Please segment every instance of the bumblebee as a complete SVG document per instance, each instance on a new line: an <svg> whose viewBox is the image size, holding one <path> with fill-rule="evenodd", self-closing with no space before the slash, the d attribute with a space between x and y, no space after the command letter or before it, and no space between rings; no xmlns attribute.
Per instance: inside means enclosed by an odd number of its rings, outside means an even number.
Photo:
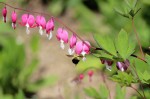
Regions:
<svg viewBox="0 0 150 99"><path fill-rule="evenodd" d="M71 55L67 55L68 57L72 57L72 64L73 62L76 66L80 61L80 57L82 56Z"/></svg>

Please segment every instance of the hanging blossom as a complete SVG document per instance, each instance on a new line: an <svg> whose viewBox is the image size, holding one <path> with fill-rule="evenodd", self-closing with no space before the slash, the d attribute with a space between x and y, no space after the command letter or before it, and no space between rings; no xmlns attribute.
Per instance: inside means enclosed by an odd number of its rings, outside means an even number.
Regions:
<svg viewBox="0 0 150 99"><path fill-rule="evenodd" d="M92 77L94 73L93 70L89 70L91 71L88 71L89 81L92 82Z"/></svg>
<svg viewBox="0 0 150 99"><path fill-rule="evenodd" d="M68 33L65 29L61 28L58 28L56 36L57 38L60 42L60 46L63 50L65 47L64 43L68 43Z"/></svg>
<svg viewBox="0 0 150 99"><path fill-rule="evenodd" d="M113 61L112 60L104 59L100 59L102 64L105 64L107 70L108 69L110 72L112 67Z"/></svg>
<svg viewBox="0 0 150 99"><path fill-rule="evenodd" d="M77 38L75 34L73 34L70 39L69 44L70 42L70 48L68 49L69 55L75 54L74 53L74 48L76 44L77 40Z"/></svg>
<svg viewBox="0 0 150 99"><path fill-rule="evenodd" d="M21 25L26 26L26 33L29 34L30 32L29 28L33 28L34 26L34 24L35 20L33 15L27 14L23 14L22 17L22 21Z"/></svg>
<svg viewBox="0 0 150 99"><path fill-rule="evenodd" d="M84 78L84 74L80 74L79 76L79 80L82 81Z"/></svg>
<svg viewBox="0 0 150 99"><path fill-rule="evenodd" d="M15 11L13 11L11 15L12 22L12 26L14 30L16 27L17 15Z"/></svg>
<svg viewBox="0 0 150 99"><path fill-rule="evenodd" d="M54 29L54 19L52 18L47 22L46 26L46 30L47 36L49 40L52 38L52 32Z"/></svg>
<svg viewBox="0 0 150 99"><path fill-rule="evenodd" d="M40 15L39 14L36 18L36 22L35 20L37 27L39 27L39 32L42 36L43 34L43 32L46 28L46 22L45 17L44 17Z"/></svg>
<svg viewBox="0 0 150 99"><path fill-rule="evenodd" d="M118 70L125 71L127 70L130 64L129 60L126 59L125 61L121 62L117 62L116 65Z"/></svg>
<svg viewBox="0 0 150 99"><path fill-rule="evenodd" d="M78 41L76 44L75 51L77 55L80 55L80 53L83 57L83 61L85 61L86 60L85 55L90 53L90 43L87 41L82 42L84 41Z"/></svg>
<svg viewBox="0 0 150 99"><path fill-rule="evenodd" d="M6 22L7 10L5 6L2 11L3 19L3 20L6 24Z"/></svg>

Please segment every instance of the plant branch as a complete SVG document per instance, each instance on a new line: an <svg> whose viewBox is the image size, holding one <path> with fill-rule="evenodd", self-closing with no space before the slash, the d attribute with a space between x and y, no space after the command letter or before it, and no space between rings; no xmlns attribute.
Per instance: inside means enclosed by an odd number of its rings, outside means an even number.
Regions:
<svg viewBox="0 0 150 99"><path fill-rule="evenodd" d="M37 11L28 10L16 7L14 7L6 3L2 2L0 2L0 4L4 4L4 5L14 9L17 10L24 11L25 12L34 13L42 15L51 17L51 15L46 13L37 12ZM82 41L87 45L89 46L77 33L70 28L68 28L70 27L65 24L63 23L65 22L63 22L59 19L55 17L52 17L53 19L62 25L72 33L74 34ZM91 46L92 49L97 49L93 46Z"/></svg>
<svg viewBox="0 0 150 99"><path fill-rule="evenodd" d="M145 99L142 95L137 89L132 86L129 87L133 89L141 96L141 98Z"/></svg>
<svg viewBox="0 0 150 99"><path fill-rule="evenodd" d="M134 18L132 18L132 27L136 36L136 37L140 50L143 60L144 60L144 56L145 57L143 52L141 43L137 32L135 26L134 22Z"/></svg>
<svg viewBox="0 0 150 99"><path fill-rule="evenodd" d="M142 92L144 96L144 99L146 99L145 92L144 94L144 89L142 85L142 83L140 79L136 70L135 64L133 62L133 69L139 81L141 89L142 89Z"/></svg>

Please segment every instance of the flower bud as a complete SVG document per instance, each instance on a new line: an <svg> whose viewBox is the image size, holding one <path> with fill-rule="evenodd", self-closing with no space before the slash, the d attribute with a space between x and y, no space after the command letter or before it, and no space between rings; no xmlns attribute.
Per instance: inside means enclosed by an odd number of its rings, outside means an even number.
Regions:
<svg viewBox="0 0 150 99"><path fill-rule="evenodd" d="M60 46L63 50L65 47L64 43L68 43L68 34L67 30L66 30L62 28L58 28L56 36L58 40L59 40L61 44L60 45Z"/></svg>
<svg viewBox="0 0 150 99"><path fill-rule="evenodd" d="M3 19L3 20L6 24L6 22L7 10L5 6L2 11Z"/></svg>
<svg viewBox="0 0 150 99"><path fill-rule="evenodd" d="M14 30L16 27L17 15L15 11L13 11L11 16L12 22L12 26Z"/></svg>
<svg viewBox="0 0 150 99"><path fill-rule="evenodd" d="M125 61L121 62L117 62L116 65L117 69L122 71L126 71L128 68L130 64L129 60L127 58Z"/></svg>

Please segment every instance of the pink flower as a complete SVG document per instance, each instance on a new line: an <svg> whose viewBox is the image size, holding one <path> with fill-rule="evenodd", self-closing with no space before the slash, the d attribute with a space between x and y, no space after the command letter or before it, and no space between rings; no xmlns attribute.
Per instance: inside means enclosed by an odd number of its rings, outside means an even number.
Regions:
<svg viewBox="0 0 150 99"><path fill-rule="evenodd" d="M94 73L93 70L89 70L91 71L88 71L89 81L91 82L92 81L92 77Z"/></svg>
<svg viewBox="0 0 150 99"><path fill-rule="evenodd" d="M80 80L83 80L84 76L83 74L80 74L79 77Z"/></svg>
<svg viewBox="0 0 150 99"><path fill-rule="evenodd" d="M64 43L68 43L68 33L65 29L61 28L58 28L56 36L59 41L61 42L60 46L63 50L65 48Z"/></svg>
<svg viewBox="0 0 150 99"><path fill-rule="evenodd" d="M17 15L15 11L13 11L11 16L12 22L12 26L14 30L16 27Z"/></svg>
<svg viewBox="0 0 150 99"><path fill-rule="evenodd" d="M46 26L46 30L47 36L49 39L49 41L52 37L52 32L54 29L54 19L52 18L47 22Z"/></svg>
<svg viewBox="0 0 150 99"><path fill-rule="evenodd" d="M37 25L39 28L39 33L42 35L43 34L43 30L47 29L46 28L46 21L44 17L40 15L39 15L36 17L36 21L35 21Z"/></svg>
<svg viewBox="0 0 150 99"><path fill-rule="evenodd" d="M74 52L74 46L76 45L77 39L76 35L74 34L73 34L70 39L70 43L69 41L70 45L70 49L69 47L68 51L71 56Z"/></svg>
<svg viewBox="0 0 150 99"><path fill-rule="evenodd" d="M82 41L80 41L76 43L76 45L75 50L76 54L80 55L80 53L83 57L83 62L86 58L85 57L85 54L89 54L90 52L90 43L87 41L82 42L84 41Z"/></svg>
<svg viewBox="0 0 150 99"><path fill-rule="evenodd" d="M3 19L6 24L6 22L7 10L5 6L2 11Z"/></svg>
<svg viewBox="0 0 150 99"><path fill-rule="evenodd" d="M30 33L29 28L35 27L34 26L34 24L35 20L33 15L27 14L23 14L22 17L22 21L21 25L26 26L27 27L26 31L28 35Z"/></svg>

